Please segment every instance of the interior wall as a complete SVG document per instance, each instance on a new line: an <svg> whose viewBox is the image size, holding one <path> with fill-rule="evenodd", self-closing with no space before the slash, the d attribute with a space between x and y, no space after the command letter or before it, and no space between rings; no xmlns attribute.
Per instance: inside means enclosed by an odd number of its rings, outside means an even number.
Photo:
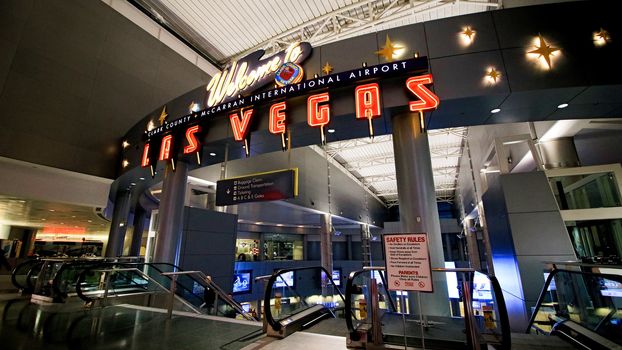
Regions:
<svg viewBox="0 0 622 350"><path fill-rule="evenodd" d="M120 165L121 136L140 119L164 103L207 82L209 78L207 74L100 0L69 0L57 1L35 0L6 0L0 2L0 121L0 156L113 179Z"/></svg>

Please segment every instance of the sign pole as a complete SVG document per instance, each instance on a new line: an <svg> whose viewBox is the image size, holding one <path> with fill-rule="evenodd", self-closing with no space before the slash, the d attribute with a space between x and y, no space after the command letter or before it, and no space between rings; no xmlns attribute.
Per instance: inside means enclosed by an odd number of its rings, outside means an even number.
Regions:
<svg viewBox="0 0 622 350"><path fill-rule="evenodd" d="M424 326L424 322L422 306L421 299L421 292L417 292L418 305L420 317L419 322L420 324L421 334L422 348L425 350L425 345ZM427 321L426 323L426 328L427 326Z"/></svg>
<svg viewBox="0 0 622 350"><path fill-rule="evenodd" d="M404 349L407 350L407 344L406 325L406 321L405 317L406 309L406 303L404 291L400 291L402 301L401 304L402 318L403 322L404 342Z"/></svg>

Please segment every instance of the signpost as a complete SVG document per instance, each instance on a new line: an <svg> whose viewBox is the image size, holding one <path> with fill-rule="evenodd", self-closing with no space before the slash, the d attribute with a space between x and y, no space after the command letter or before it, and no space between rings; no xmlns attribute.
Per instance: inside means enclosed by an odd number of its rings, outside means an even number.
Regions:
<svg viewBox="0 0 622 350"><path fill-rule="evenodd" d="M242 203L279 200L296 197L298 193L297 169L292 169L261 173L221 180L217 181L216 200L216 205L221 206L234 205Z"/></svg>
<svg viewBox="0 0 622 350"><path fill-rule="evenodd" d="M432 273L428 245L428 240L427 233L413 233L411 234L385 234L383 238L386 266L387 282L389 290L398 291L408 291L433 292Z"/></svg>
<svg viewBox="0 0 622 350"><path fill-rule="evenodd" d="M383 235L383 243L385 256L387 285L389 290L396 291L400 291L433 292L432 273L428 244L428 240L427 233L411 233L407 234L387 234ZM425 349L424 327L428 327L427 323L427 319L424 321L420 295L418 293L419 313L420 319L422 348ZM402 292L401 308L404 331L404 338L405 348L407 348L406 327L406 320L405 316L406 310L406 293Z"/></svg>

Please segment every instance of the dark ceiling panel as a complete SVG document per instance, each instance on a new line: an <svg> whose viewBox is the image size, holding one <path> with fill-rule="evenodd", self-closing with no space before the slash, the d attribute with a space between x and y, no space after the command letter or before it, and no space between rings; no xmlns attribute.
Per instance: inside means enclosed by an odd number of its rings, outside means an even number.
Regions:
<svg viewBox="0 0 622 350"><path fill-rule="evenodd" d="M495 50L499 48L496 33L491 14L486 12L465 16L452 17L440 20L425 23L425 29L430 58L436 58L476 52ZM464 35L462 33L465 27L469 27L475 32L474 39L471 44L467 45L463 39Z"/></svg>

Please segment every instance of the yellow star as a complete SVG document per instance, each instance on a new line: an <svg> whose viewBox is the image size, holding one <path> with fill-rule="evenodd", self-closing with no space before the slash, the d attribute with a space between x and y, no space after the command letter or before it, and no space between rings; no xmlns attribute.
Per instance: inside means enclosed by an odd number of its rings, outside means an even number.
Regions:
<svg viewBox="0 0 622 350"><path fill-rule="evenodd" d="M535 54L539 55L538 58L543 57L547 64L549 69L553 68L551 67L551 55L555 52L561 50L558 48L556 48L549 45L542 36L541 34L538 34L539 40L539 46L535 49L527 52L530 54Z"/></svg>
<svg viewBox="0 0 622 350"><path fill-rule="evenodd" d="M474 36L476 32L473 30L472 30L470 26L468 26L463 30L462 34L466 36L469 40L470 41L472 41Z"/></svg>
<svg viewBox="0 0 622 350"><path fill-rule="evenodd" d="M330 74L333 70L333 68L327 61L324 66L323 65L322 70L326 76L327 75Z"/></svg>
<svg viewBox="0 0 622 350"><path fill-rule="evenodd" d="M188 105L189 111L193 112L195 108L199 107L198 106L193 100L189 106Z"/></svg>
<svg viewBox="0 0 622 350"><path fill-rule="evenodd" d="M489 69L491 70L487 72L486 76L490 77L496 84L497 80L501 75L502 74L493 67Z"/></svg>
<svg viewBox="0 0 622 350"><path fill-rule="evenodd" d="M169 115L166 112L166 107L165 105L161 113L159 118L160 124L160 125L164 125L166 118Z"/></svg>
<svg viewBox="0 0 622 350"><path fill-rule="evenodd" d="M394 56L396 55L396 51L404 49L402 48L404 47L394 45L387 34L386 38L385 45L381 50L374 52L377 54L384 57L386 61L390 61L393 60Z"/></svg>
<svg viewBox="0 0 622 350"><path fill-rule="evenodd" d="M605 30L602 28L600 28L600 31L594 33L594 40L596 45L599 46L605 45L606 43L610 41L610 37L609 32Z"/></svg>

